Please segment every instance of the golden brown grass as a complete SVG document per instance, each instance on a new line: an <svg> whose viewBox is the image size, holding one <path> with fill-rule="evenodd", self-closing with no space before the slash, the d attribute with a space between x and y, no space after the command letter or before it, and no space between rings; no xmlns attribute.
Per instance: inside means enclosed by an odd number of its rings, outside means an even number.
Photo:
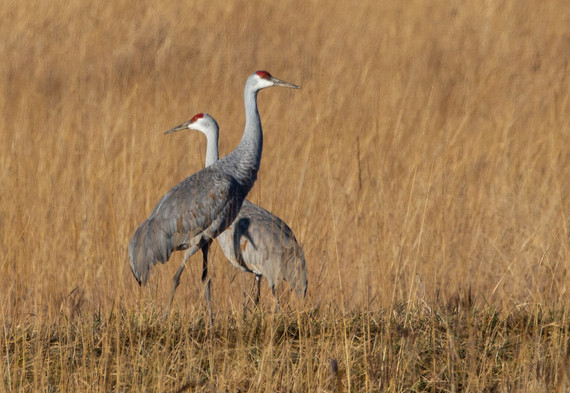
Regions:
<svg viewBox="0 0 570 393"><path fill-rule="evenodd" d="M210 391L564 391L569 351L570 146L570 43L569 10L565 1L448 2L392 1L336 2L286 0L269 4L258 2L76 2L3 1L0 6L0 182L0 305L3 391L176 391L180 389ZM268 89L258 96L265 135L260 177L249 197L289 222L304 248L309 272L308 298L301 303L282 290L284 313L276 316L248 309L244 317L242 294L250 289L252 278L234 270L215 246L211 263L216 324L208 329L203 325L204 303L196 255L183 275L169 322L160 321L172 276L182 256L176 252L168 264L154 268L147 288L139 288L131 275L126 248L131 235L161 196L174 184L203 166L206 140L196 133L162 136L163 131L204 110L214 116L221 125L221 154L227 154L239 141L244 123L242 91L246 77L256 69L267 69L278 77L302 86L302 90ZM265 287L263 309L271 310L271 297Z"/></svg>

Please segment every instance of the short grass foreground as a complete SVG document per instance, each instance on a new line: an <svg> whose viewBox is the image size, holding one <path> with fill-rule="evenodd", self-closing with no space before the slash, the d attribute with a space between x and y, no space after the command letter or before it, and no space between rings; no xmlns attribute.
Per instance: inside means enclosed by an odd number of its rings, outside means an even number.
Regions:
<svg viewBox="0 0 570 393"><path fill-rule="evenodd" d="M174 314L165 323L158 312L132 312L117 309L108 315L81 315L70 321L63 317L50 323L32 320L16 326L4 321L2 336L2 391L194 391L265 392L309 391L313 392L370 391L431 391L438 392L461 391L484 392L531 391L564 391L568 371L570 318L567 310L547 310L536 307L497 311L491 306L480 307L464 302L436 309L427 305L402 305L391 310L345 314L332 309L309 310L272 315L258 311L244 314L217 315L213 325L208 327L203 316Z"/></svg>

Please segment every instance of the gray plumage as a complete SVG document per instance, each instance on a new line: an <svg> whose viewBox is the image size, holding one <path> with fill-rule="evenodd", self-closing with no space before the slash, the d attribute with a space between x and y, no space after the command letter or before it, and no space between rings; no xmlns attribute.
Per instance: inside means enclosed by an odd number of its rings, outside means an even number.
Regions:
<svg viewBox="0 0 570 393"><path fill-rule="evenodd" d="M255 274L257 283L257 293L254 303L258 303L260 294L260 277L265 277L274 296L276 296L275 287L283 280L287 281L298 297L304 297L307 289L307 277L304 253L289 226L279 218L263 208L245 200L236 219L217 239L225 255L233 265L245 271Z"/></svg>
<svg viewBox="0 0 570 393"><path fill-rule="evenodd" d="M144 285L148 279L152 266L159 262L164 263L168 261L172 252L178 250L185 250L195 247L200 248L221 233L236 216L242 203L246 191L233 176L211 170L199 172L180 183L172 189L162 198L149 217L139 227L131 240L129 247L129 254L132 270L139 283ZM179 207L181 199L190 199L197 201L186 208Z"/></svg>
<svg viewBox="0 0 570 393"><path fill-rule="evenodd" d="M207 279L207 254L211 242L233 222L239 211L244 199L256 180L261 158L263 139L260 119L257 107L257 95L260 89L272 86L299 87L275 78L265 71L257 71L247 79L244 90L246 123L242 139L234 151L214 164L190 176L171 189L158 203L148 218L138 227L129 244L129 255L132 272L139 283L143 285L147 282L152 267L159 262L166 263L174 250L186 250L184 258L173 279L173 285L165 316L167 315L187 259L201 248L203 255L203 269L202 280L206 285L206 300L210 311L210 285ZM189 124L197 120L196 117L166 132L167 133L187 129Z"/></svg>
<svg viewBox="0 0 570 393"><path fill-rule="evenodd" d="M259 300L260 284L260 278L265 276L269 287L275 296L275 287L282 280L286 280L299 297L304 297L307 287L307 280L305 259L303 251L289 226L278 217L263 208L248 201L244 200L240 211L234 222L222 233L217 238L218 242L225 255L236 268L255 274L257 283L256 304ZM210 116L202 113L202 117L188 128L200 131L206 135L207 141L206 168L214 165L218 160L219 155L218 150L219 127L216 121Z"/></svg>

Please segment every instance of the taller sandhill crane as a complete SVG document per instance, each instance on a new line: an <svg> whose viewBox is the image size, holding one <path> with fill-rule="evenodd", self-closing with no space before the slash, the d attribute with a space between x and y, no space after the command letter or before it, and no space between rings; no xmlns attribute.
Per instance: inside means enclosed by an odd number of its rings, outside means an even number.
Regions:
<svg viewBox="0 0 570 393"><path fill-rule="evenodd" d="M203 255L202 281L205 285L206 299L210 316L210 283L207 279L207 256L210 243L234 221L246 196L256 180L262 153L263 138L260 118L257 106L257 97L259 90L273 86L299 88L299 86L277 79L266 71L257 71L248 77L244 90L244 98L246 117L245 129L239 145L231 153L212 165L188 177L174 187L162 197L146 220L138 227L129 244L129 255L132 272L139 283L144 285L147 281L152 267L159 262L166 263L173 251L186 250L182 263L173 278L172 290L165 314L166 318L188 258L201 248ZM167 131L172 132L187 127L187 122Z"/></svg>
<svg viewBox="0 0 570 393"><path fill-rule="evenodd" d="M307 280L305 259L303 251L289 226L278 217L264 209L244 199L240 212L234 222L222 233L216 238L225 255L236 268L255 274L257 286L255 301L258 305L260 294L260 277L265 277L278 305L278 301L275 291L275 286L282 280L286 280L295 291L298 297L304 297L307 289ZM202 132L207 138L206 168L217 162L219 157L218 148L219 128L217 122L209 114L201 113L194 116L186 128Z"/></svg>

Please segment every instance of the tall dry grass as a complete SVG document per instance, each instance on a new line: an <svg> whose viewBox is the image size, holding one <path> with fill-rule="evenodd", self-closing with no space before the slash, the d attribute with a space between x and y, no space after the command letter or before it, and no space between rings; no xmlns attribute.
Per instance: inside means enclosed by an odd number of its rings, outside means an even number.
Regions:
<svg viewBox="0 0 570 393"><path fill-rule="evenodd" d="M284 1L273 4L257 2L119 2L3 2L0 6L0 139L0 246L0 317L3 321L4 390L43 390L42 386L96 390L161 390L182 385L181 371L208 381L202 389L255 391L325 389L329 355L340 362L342 385L357 390L452 389L515 389L534 377L537 390L561 386L568 338L570 126L569 105L570 12L565 2L402 2L373 1L340 3ZM305 250L310 285L305 302L288 299L281 322L241 312L252 278L232 269L216 246L211 259L217 340L195 336L191 327L199 323L204 307L197 258L193 258L175 297L175 320L164 325L155 317L166 303L171 277L183 255L174 254L170 263L154 268L148 287L139 289L131 275L126 248L131 235L170 186L204 166L205 140L198 134L162 135L163 131L204 110L214 116L221 125L220 153L227 154L238 143L244 122L242 92L246 77L256 69L267 69L278 77L301 85L303 90L268 89L258 96L264 132L264 151L259 178L249 198L288 221ZM506 337L509 360L487 376L475 377L487 365L476 349L489 349L497 341L477 342L475 338ZM450 371L466 361L465 374L436 374L442 360L414 347L420 331L432 335L424 349L442 355ZM455 324L457 310L502 321L490 336L474 334L482 327L475 317ZM279 323L296 327L301 333L274 340ZM396 356L427 360L416 369ZM147 357L173 355L174 367ZM548 363L548 382L536 375ZM250 323L259 323L260 329L250 334ZM265 287L265 310L272 306ZM201 356L193 342L206 346ZM386 331L408 344L400 346ZM280 376L293 384L279 386ZM458 344L473 345L463 353ZM256 347L254 355L239 352ZM381 386L378 378L394 382Z"/></svg>

